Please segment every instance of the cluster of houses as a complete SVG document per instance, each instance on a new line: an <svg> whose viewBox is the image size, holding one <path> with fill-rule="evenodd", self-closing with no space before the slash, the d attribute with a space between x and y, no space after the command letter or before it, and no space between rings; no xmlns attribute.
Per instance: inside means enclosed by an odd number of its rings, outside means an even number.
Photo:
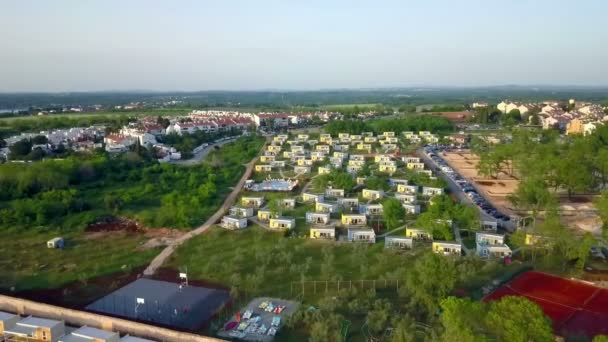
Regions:
<svg viewBox="0 0 608 342"><path fill-rule="evenodd" d="M252 219L257 218L257 221L266 224L270 229L277 230L287 230L294 229L296 225L295 218L280 216L268 209L264 208L265 201L264 197L241 197L241 206L234 206L229 209L229 214L223 217L221 222L221 226L226 229L233 230L242 229L248 227L248 219ZM284 209L291 209L295 208L295 199L283 199L280 204Z"/></svg>
<svg viewBox="0 0 608 342"><path fill-rule="evenodd" d="M385 248L390 249L413 249L415 241L422 242L431 242L431 248L434 253L445 255L454 255L461 256L463 247L461 243L454 241L439 241L433 240L433 236L427 231L419 228L406 228L405 236L401 236L393 235L385 237ZM475 251L477 255L483 258L506 258L511 257L512 251L509 246L505 244L505 235L497 233L497 223L494 221L483 221L480 232L476 232L475 240L476 246ZM443 224L452 225L451 220L446 220Z"/></svg>
<svg viewBox="0 0 608 342"><path fill-rule="evenodd" d="M63 342L152 342L152 340L145 339L128 335L121 337L119 333L86 326L74 328L65 325L64 321L36 317L32 316L24 317L14 314L0 311L0 337L7 341L38 341Z"/></svg>
<svg viewBox="0 0 608 342"><path fill-rule="evenodd" d="M398 171L398 145L399 141L394 132L384 132L376 137L371 131L359 135L344 133L340 133L336 139L328 134L321 134L318 139L311 139L309 134L298 134L296 138L290 140L288 135L282 134L275 136L260 158L259 162L255 167L255 171L268 173L287 166L293 166L294 174L308 174L312 172L315 163L321 164L318 168L318 174L329 174L334 169L340 169L344 167L347 172L354 175L362 171L366 164L366 159L372 157L377 167L378 172L391 175ZM429 142L436 142L440 139L429 132L422 131L417 134L409 132L403 137L413 143L424 141ZM424 165L417 157L404 157L403 159L408 169L432 175L430 170L424 170ZM375 147L379 147L384 154L374 154Z"/></svg>
<svg viewBox="0 0 608 342"><path fill-rule="evenodd" d="M544 129L555 128L568 134L588 134L594 131L597 125L605 123L608 119L604 108L600 105L587 102L578 102L571 98L567 105L554 101L547 101L536 103L525 103L506 101L501 102L497 105L497 109L504 113L508 113L514 110L519 110L522 116L527 114L535 109L538 113L540 123Z"/></svg>
<svg viewBox="0 0 608 342"><path fill-rule="evenodd" d="M23 133L4 139L7 147L4 152L8 157L9 147L22 140L30 140L38 136L45 136L48 143L32 145L32 149L40 148L44 151L52 151L56 149L61 145L66 149L71 149L77 151L87 151L102 147L102 141L105 134L105 127L98 125L87 127L77 127L66 129L58 129L45 131L41 131L37 133Z"/></svg>

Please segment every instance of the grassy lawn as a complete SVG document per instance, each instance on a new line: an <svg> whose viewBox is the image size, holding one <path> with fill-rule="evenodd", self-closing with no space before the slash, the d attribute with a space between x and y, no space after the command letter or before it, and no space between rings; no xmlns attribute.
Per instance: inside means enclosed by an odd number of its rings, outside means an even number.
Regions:
<svg viewBox="0 0 608 342"><path fill-rule="evenodd" d="M3 272L0 282L0 288L9 288L13 287L17 290L38 289L53 289L77 281L81 281L84 287L88 278L115 273L121 271L129 272L132 268L145 265L158 253L159 249L139 250L138 246L147 240L144 236L119 232L100 235L93 235L82 232L75 232L64 234L58 232L33 230L13 232L14 231L0 230L0 238L3 242L0 252L0 268ZM46 241L57 236L63 236L66 240L66 248L62 250L46 248Z"/></svg>

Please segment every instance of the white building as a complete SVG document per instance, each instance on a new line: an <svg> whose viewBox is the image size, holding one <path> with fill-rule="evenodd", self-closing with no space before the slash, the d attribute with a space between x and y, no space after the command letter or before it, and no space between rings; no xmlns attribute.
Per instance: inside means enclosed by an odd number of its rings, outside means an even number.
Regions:
<svg viewBox="0 0 608 342"><path fill-rule="evenodd" d="M242 229L247 227L247 218L243 217L229 216L225 216L222 218L221 225L222 227L228 229L233 230Z"/></svg>
<svg viewBox="0 0 608 342"><path fill-rule="evenodd" d="M388 236L386 237L385 238L385 248L390 249L409 249L413 248L413 239L411 238L396 236Z"/></svg>
<svg viewBox="0 0 608 342"><path fill-rule="evenodd" d="M357 242L368 243L372 244L375 243L376 235L373 229L357 228L349 228L347 232L347 240L351 242Z"/></svg>

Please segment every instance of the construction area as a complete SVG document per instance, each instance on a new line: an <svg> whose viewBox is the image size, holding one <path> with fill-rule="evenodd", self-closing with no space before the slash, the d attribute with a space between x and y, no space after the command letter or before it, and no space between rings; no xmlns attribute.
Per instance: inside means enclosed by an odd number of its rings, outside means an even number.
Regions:
<svg viewBox="0 0 608 342"><path fill-rule="evenodd" d="M161 325L176 329L190 331L196 331L205 325L229 300L229 292L224 290L201 287L144 278L140 278L100 299L87 306L85 310L128 319Z"/></svg>
<svg viewBox="0 0 608 342"><path fill-rule="evenodd" d="M297 302L274 298L263 297L254 299L226 322L223 329L218 334L219 337L232 339L236 338L247 341L253 341L270 342L284 324L285 319L296 311L299 305Z"/></svg>

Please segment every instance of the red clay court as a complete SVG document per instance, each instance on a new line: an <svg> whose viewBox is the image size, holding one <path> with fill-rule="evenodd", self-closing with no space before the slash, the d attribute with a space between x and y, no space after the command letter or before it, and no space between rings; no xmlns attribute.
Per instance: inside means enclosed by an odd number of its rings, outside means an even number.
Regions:
<svg viewBox="0 0 608 342"><path fill-rule="evenodd" d="M555 332L561 335L583 335L589 337L608 333L608 290L581 281L568 279L540 272L530 271L523 274L497 289L482 300L486 302L500 299L505 296L523 296L537 303L552 321Z"/></svg>

